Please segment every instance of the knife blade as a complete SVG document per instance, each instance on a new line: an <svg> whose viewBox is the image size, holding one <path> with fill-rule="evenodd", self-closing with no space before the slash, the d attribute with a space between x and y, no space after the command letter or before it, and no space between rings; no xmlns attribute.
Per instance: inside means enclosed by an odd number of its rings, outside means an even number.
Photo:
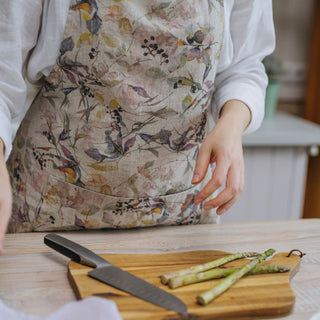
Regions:
<svg viewBox="0 0 320 320"><path fill-rule="evenodd" d="M62 254L79 263L95 268L87 273L89 276L104 283L142 299L151 303L169 310L171 310L184 315L188 314L186 305L178 298L174 295L169 293L162 289L116 266L99 256L92 251L68 239L53 233L45 235L44 239L44 243L53 249Z"/></svg>

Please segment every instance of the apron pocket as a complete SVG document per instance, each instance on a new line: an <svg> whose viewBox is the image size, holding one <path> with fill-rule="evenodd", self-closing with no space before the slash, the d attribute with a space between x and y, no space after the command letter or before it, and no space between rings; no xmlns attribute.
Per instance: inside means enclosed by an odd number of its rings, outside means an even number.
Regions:
<svg viewBox="0 0 320 320"><path fill-rule="evenodd" d="M217 223L217 217L215 210L205 211L202 204L196 206L194 203L194 197L205 184L200 184L181 192L169 195L155 197L137 198L125 198L121 197L105 196L103 211L103 223L105 227L120 228L125 228L144 227L162 225L178 225L206 223Z"/></svg>
<svg viewBox="0 0 320 320"><path fill-rule="evenodd" d="M105 195L86 189L80 187L59 179L49 174L43 197L43 201L39 213L34 222L34 231L66 230L93 229L100 229L103 211L102 211Z"/></svg>
<svg viewBox="0 0 320 320"><path fill-rule="evenodd" d="M172 225L208 223L217 223L217 217L214 210L208 211L204 210L202 204L196 206L193 201L195 196L204 184L193 186L185 191L169 195L155 197L137 198L131 198L112 196L103 194L80 187L58 179L53 176L49 175L43 196L43 201L34 222L34 231L96 229L109 228L116 229L154 226L161 225Z"/></svg>

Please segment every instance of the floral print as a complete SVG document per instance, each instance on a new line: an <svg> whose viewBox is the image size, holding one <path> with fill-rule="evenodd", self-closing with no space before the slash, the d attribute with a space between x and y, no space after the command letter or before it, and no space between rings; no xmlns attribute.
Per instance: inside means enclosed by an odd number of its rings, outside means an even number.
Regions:
<svg viewBox="0 0 320 320"><path fill-rule="evenodd" d="M42 88L29 110L18 131L11 156L8 162L14 193L14 208L9 230L18 231L66 230L89 228L124 228L166 224L210 223L216 220L215 211L205 212L200 204L197 208L193 202L194 195L210 180L212 167L204 182L197 186L192 186L191 181L199 146L205 137L208 129L208 108L213 90L215 73L222 44L223 32L223 2L216 0L177 0L161 2L154 0L98 0L82 1L72 1L56 65L50 75L44 79Z"/></svg>

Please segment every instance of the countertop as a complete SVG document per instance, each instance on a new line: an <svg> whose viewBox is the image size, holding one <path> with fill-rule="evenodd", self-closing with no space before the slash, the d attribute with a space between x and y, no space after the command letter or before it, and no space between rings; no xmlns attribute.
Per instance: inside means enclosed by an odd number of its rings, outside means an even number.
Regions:
<svg viewBox="0 0 320 320"><path fill-rule="evenodd" d="M320 126L297 116L282 112L278 112L272 117L264 119L260 128L255 132L243 136L243 146L247 147L260 146L258 147L277 146L286 146L307 147L320 145Z"/></svg>
<svg viewBox="0 0 320 320"><path fill-rule="evenodd" d="M320 219L306 219L302 220L266 222L166 227L126 230L65 232L60 234L83 245L97 253L159 253L198 250L220 250L228 252L249 251L262 251L269 248L273 248L280 252L288 252L292 249L299 249L306 253L301 262L300 270L291 281L291 285L296 297L295 307L292 314L278 319L303 320L308 319L320 309ZM24 234L7 234L5 240L5 247L4 252L0 259L0 298L7 305L19 311L36 315L46 315L56 310L68 302L75 301L75 296L67 280L67 267L69 260L43 244L44 233L26 233Z"/></svg>

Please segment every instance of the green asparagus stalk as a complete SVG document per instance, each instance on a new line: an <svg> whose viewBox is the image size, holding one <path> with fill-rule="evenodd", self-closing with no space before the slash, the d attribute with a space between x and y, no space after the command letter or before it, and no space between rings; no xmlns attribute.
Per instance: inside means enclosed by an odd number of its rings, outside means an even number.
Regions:
<svg viewBox="0 0 320 320"><path fill-rule="evenodd" d="M215 269L200 273L195 273L183 276L181 276L169 279L168 285L172 289L191 284L205 281L209 280L222 278L226 277L234 272L239 270L241 268L229 268L227 269ZM262 274L269 273L281 273L286 272L290 270L288 267L275 265L276 266L269 266L259 266L255 267L246 274L249 275Z"/></svg>
<svg viewBox="0 0 320 320"><path fill-rule="evenodd" d="M259 255L259 253L255 252L244 252L242 253L237 253L225 256L225 257L203 264L191 267L190 268L181 270L163 275L161 275L160 279L163 284L167 284L169 280L170 279L175 277L187 275L191 274L205 271L222 265L229 262L237 259L251 257L255 257Z"/></svg>
<svg viewBox="0 0 320 320"><path fill-rule="evenodd" d="M273 249L269 249L260 255L256 258L252 260L246 265L242 267L228 276L224 279L220 281L217 285L210 289L200 294L197 298L198 303L202 305L206 305L221 294L230 288L231 286L263 260L272 255L276 251Z"/></svg>

